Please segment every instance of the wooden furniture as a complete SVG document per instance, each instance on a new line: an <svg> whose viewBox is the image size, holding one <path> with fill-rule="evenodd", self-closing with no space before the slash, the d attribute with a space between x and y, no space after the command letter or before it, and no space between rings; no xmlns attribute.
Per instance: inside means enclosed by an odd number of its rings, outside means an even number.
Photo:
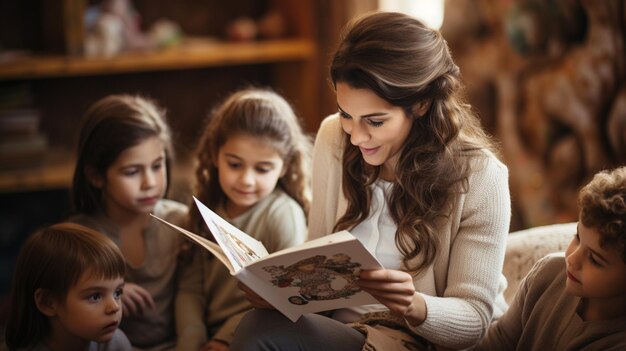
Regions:
<svg viewBox="0 0 626 351"><path fill-rule="evenodd" d="M137 93L153 98L168 110L168 118L173 129L178 160L177 167L186 174L176 174L187 187L192 177L190 161L196 141L200 134L208 111L231 91L250 85L270 86L287 97L302 118L306 129L312 133L317 127L322 115L319 105L319 87L322 80L313 25L316 14L315 0L285 0L262 1L238 0L213 4L205 1L187 0L176 2L137 0L133 2L147 25L165 16L180 24L187 36L180 45L160 51L123 53L111 58L86 58L76 54L82 38L80 23L88 0L54 0L59 9L44 14L40 22L49 26L56 35L46 34L45 45L34 48L35 54L0 62L0 87L15 84L27 84L32 94L35 107L41 111L41 128L49 140L51 151L36 167L0 171L0 192L17 192L69 187L73 170L73 156L80 118L89 105L103 96L114 93ZM224 24L241 15L254 16L268 9L277 9L287 21L288 32L285 38L240 42L228 42L221 39ZM66 20L60 24L59 15ZM60 47L65 53L56 52Z"/></svg>

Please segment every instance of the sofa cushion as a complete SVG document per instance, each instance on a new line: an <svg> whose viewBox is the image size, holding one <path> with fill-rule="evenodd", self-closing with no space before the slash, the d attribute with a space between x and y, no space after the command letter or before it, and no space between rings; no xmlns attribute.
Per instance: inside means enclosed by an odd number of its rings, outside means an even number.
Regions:
<svg viewBox="0 0 626 351"><path fill-rule="evenodd" d="M504 293L505 300L510 304L522 280L538 260L548 254L554 252L561 252L565 251L576 231L577 222L571 222L569 223L557 224L535 227L510 233L508 237L503 269L503 273L507 279L508 286Z"/></svg>

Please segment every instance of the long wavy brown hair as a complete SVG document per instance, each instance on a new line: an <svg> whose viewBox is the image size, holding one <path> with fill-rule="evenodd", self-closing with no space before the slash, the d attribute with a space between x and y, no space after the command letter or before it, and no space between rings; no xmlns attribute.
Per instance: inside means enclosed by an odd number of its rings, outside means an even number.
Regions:
<svg viewBox="0 0 626 351"><path fill-rule="evenodd" d="M208 207L214 210L224 203L226 196L220 186L216 164L218 152L231 136L241 134L262 138L271 143L284 161L285 172L276 185L296 201L307 214L310 204L310 168L312 143L311 137L304 134L298 118L290 105L282 96L267 88L248 88L234 93L230 96L210 114L208 123L197 147L197 156L195 196ZM193 230L204 232L199 213L195 210L190 210L188 226ZM190 208L195 208L195 204L191 203Z"/></svg>
<svg viewBox="0 0 626 351"><path fill-rule="evenodd" d="M416 19L400 13L378 12L355 19L344 30L340 44L333 57L330 73L333 86L340 82L357 89L368 89L384 100L403 109L407 117L413 120L410 133L403 147L396 167L392 190L386 199L390 215L398 227L394 241L404 257L404 264L409 272L416 275L434 261L438 250L437 221L449 217L454 198L467 190L469 174L472 170L473 159L482 157L484 149L495 150L493 142L481 127L478 117L464 100L459 68L453 62L446 42L438 31L429 28ZM348 203L347 211L336 223L335 230L350 229L369 217L372 198L371 185L379 176L379 166L371 166L364 162L359 150L349 142L347 133L343 153L343 171L342 187ZM430 104L424 116L417 115L417 108L424 103Z"/></svg>

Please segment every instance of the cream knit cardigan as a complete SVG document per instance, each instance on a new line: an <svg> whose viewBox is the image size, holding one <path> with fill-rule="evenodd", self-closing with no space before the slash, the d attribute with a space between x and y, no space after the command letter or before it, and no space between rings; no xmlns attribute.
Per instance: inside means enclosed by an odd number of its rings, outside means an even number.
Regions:
<svg viewBox="0 0 626 351"><path fill-rule="evenodd" d="M469 179L469 190L456 199L451 215L439 225L440 246L434 264L413 280L416 290L423 295L427 305L427 319L412 330L417 334L441 346L460 349L472 346L483 336L493 318L499 317L507 306L501 293L507 285L502 273L506 239L509 229L511 211L508 184L508 170L492 153L485 152L484 162L475 162L474 170ZM346 210L346 201L341 188L343 137L338 114L327 117L322 123L316 138L313 156L313 200L309 218L309 240L331 233L337 220Z"/></svg>

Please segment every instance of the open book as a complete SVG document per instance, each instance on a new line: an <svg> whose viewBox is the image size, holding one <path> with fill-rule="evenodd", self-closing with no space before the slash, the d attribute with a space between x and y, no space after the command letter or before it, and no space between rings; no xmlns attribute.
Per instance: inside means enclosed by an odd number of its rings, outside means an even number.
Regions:
<svg viewBox="0 0 626 351"><path fill-rule="evenodd" d="M153 215L157 219L175 229L209 251L229 269L231 274L253 290L287 317L295 322L301 315L345 307L378 303L372 296L360 289L356 283L361 270L382 268L382 266L370 252L349 231L342 231L283 250L269 254L261 242L238 229L209 209L194 197L198 209L217 243L172 224Z"/></svg>

